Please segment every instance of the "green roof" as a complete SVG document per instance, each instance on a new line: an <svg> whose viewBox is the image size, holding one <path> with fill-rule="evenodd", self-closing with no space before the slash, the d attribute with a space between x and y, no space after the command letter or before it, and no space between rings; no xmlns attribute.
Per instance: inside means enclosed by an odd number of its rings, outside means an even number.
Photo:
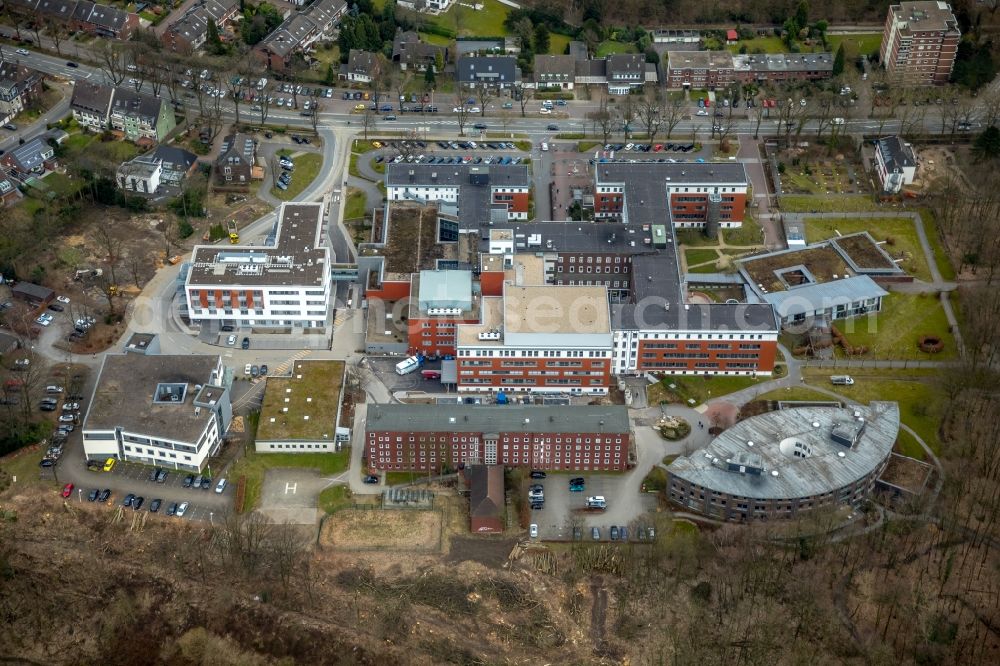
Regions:
<svg viewBox="0 0 1000 666"><path fill-rule="evenodd" d="M342 361L301 361L295 361L289 376L267 376L257 435L257 441L283 441L296 440L317 441L334 440L345 367Z"/></svg>

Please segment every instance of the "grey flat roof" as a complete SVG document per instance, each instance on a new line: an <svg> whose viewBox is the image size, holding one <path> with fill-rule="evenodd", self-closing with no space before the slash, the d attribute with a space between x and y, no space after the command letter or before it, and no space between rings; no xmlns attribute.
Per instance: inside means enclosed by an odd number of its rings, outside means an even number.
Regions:
<svg viewBox="0 0 1000 666"><path fill-rule="evenodd" d="M664 297L651 296L633 304L618 304L612 306L612 323L616 330L708 331L719 332L774 332L778 330L774 309L770 304L749 303L731 304L678 304Z"/></svg>
<svg viewBox="0 0 1000 666"><path fill-rule="evenodd" d="M685 457L678 458L668 466L668 473L706 489L757 500L807 498L825 494L854 483L879 467L891 453L899 428L899 410L896 402L872 402L868 407L855 406L844 409L827 407L804 407L775 411L746 419L721 434L707 446ZM864 427L857 441L850 448L832 440L831 433L836 427L851 432L860 424L859 417L864 419ZM760 475L729 470L727 461L754 461L762 467ZM806 457L795 457L795 450Z"/></svg>
<svg viewBox="0 0 1000 666"><path fill-rule="evenodd" d="M515 250L525 252L537 251L610 253L629 254L651 253L655 252L651 245L645 243L645 239L653 240L651 231L643 231L641 226L617 223L566 221L530 223L508 226L513 231Z"/></svg>
<svg viewBox="0 0 1000 666"><path fill-rule="evenodd" d="M287 285L308 286L325 284L325 274L329 269L329 249L323 246L321 238L324 219L324 203L286 203L280 208L274 246L237 246L221 245L195 246L187 284L194 286Z"/></svg>
<svg viewBox="0 0 1000 666"><path fill-rule="evenodd" d="M200 435L214 415L207 408L196 415L194 404L196 384L204 386L212 383L213 373L220 361L220 356L194 355L147 355L131 353L105 355L92 400L86 414L83 427L85 431L122 429L131 432L190 443ZM152 402L157 385L162 383L186 384L188 388L183 402Z"/></svg>
<svg viewBox="0 0 1000 666"><path fill-rule="evenodd" d="M402 186L409 185L429 187L434 186L451 186L466 187L470 185L470 173L474 171L489 174L489 183L491 187L528 187L530 183L527 165L482 165L462 164L442 165L394 163L387 165L385 178L387 186Z"/></svg>
<svg viewBox="0 0 1000 666"><path fill-rule="evenodd" d="M655 183L665 196L667 183L686 185L690 184L728 186L749 185L744 165L739 162L686 162L668 163L641 161L641 162L614 162L598 163L596 171L596 182L598 186L621 183L626 183L629 190L640 184Z"/></svg>
<svg viewBox="0 0 1000 666"><path fill-rule="evenodd" d="M523 405L440 405L370 404L367 412L366 431L451 432L594 433L629 433L630 427L627 409L619 405L535 406Z"/></svg>
<svg viewBox="0 0 1000 666"><path fill-rule="evenodd" d="M823 310L835 306L889 295L886 291L865 274L823 283L816 283L790 288L786 290L763 294L762 298L773 306L781 318L806 313Z"/></svg>

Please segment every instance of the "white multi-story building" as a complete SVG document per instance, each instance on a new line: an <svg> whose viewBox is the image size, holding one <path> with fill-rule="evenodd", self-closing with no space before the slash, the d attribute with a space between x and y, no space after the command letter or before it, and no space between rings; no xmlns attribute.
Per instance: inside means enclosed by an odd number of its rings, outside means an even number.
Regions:
<svg viewBox="0 0 1000 666"><path fill-rule="evenodd" d="M167 468L200 472L211 456L217 453L232 417L229 389L224 384L224 367L220 356L196 355L161 355L128 352L106 355L82 427L84 448L87 459L102 461L109 458L139 462Z"/></svg>
<svg viewBox="0 0 1000 666"><path fill-rule="evenodd" d="M530 206L530 181L526 165L485 165L481 166L413 164L389 164L386 171L386 197L390 201L443 202L457 205L457 216L467 225L489 224L497 220L527 220Z"/></svg>
<svg viewBox="0 0 1000 666"><path fill-rule="evenodd" d="M323 244L324 203L288 203L281 206L272 241L261 245L234 246L226 245L196 246L185 284L186 298L190 320L200 322L213 321L241 327L272 328L325 328L328 319L331 292L330 249Z"/></svg>

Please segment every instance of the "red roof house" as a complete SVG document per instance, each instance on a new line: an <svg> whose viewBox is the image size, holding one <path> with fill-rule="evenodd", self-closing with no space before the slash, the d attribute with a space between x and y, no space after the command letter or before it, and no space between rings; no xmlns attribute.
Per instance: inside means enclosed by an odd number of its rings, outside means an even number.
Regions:
<svg viewBox="0 0 1000 666"><path fill-rule="evenodd" d="M734 42L738 41L738 33L736 29L731 29L727 31L726 36L728 42Z"/></svg>
<svg viewBox="0 0 1000 666"><path fill-rule="evenodd" d="M474 533L502 533L504 524L503 520L505 501L503 465L470 465L465 470L465 475L470 487L470 530Z"/></svg>

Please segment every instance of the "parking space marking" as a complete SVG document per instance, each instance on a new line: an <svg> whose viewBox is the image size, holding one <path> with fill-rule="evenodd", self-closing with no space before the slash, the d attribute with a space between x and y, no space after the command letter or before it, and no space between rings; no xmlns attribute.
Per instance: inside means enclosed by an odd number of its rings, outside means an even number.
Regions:
<svg viewBox="0 0 1000 666"><path fill-rule="evenodd" d="M297 489L297 483L285 483L285 494L295 494Z"/></svg>

